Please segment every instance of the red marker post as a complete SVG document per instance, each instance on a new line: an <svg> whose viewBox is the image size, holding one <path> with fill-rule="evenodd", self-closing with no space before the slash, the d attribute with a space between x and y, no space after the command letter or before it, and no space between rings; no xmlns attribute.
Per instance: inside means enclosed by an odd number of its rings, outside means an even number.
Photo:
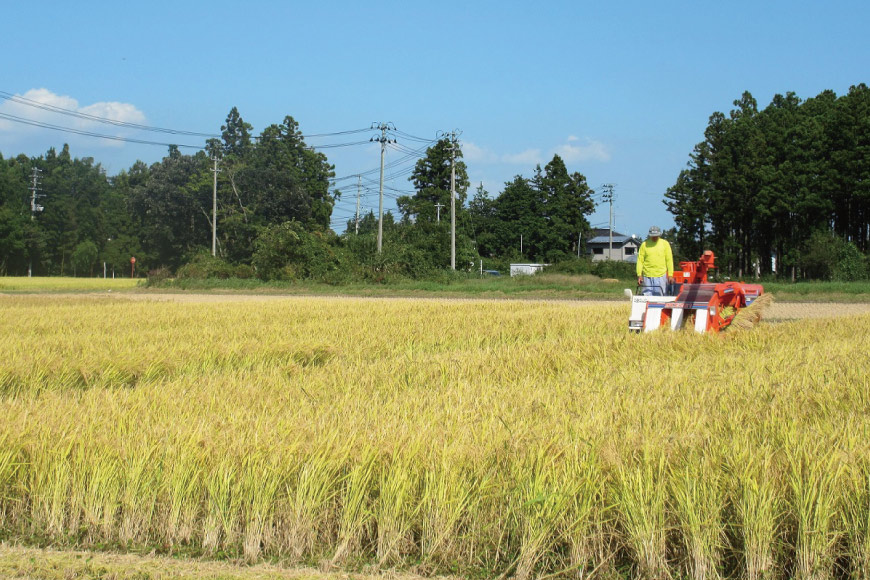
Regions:
<svg viewBox="0 0 870 580"><path fill-rule="evenodd" d="M131 257L130 261L131 265L131 278L134 278L135 268L136 259L135 257Z"/></svg>

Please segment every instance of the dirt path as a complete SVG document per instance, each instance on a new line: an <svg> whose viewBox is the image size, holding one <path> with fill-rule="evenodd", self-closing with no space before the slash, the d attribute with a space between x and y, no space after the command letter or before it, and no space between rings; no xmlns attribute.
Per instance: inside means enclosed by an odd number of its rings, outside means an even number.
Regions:
<svg viewBox="0 0 870 580"><path fill-rule="evenodd" d="M271 564L248 565L198 559L185 559L151 555L121 554L75 550L59 550L32 548L0 543L0 578L16 578L24 580L55 580L111 578L119 580L148 578L154 580L367 580L423 580L423 577L408 573L400 573L389 570L366 573L347 573L339 570L326 572L310 568L284 568Z"/></svg>

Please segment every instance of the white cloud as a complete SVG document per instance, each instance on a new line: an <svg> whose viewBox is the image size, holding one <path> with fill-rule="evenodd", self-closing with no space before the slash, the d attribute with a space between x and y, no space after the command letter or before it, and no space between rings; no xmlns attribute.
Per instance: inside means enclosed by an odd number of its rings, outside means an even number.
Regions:
<svg viewBox="0 0 870 580"><path fill-rule="evenodd" d="M146 119L144 114L133 105L128 103L112 102L99 102L79 109L79 112L90 115L127 123L143 124Z"/></svg>
<svg viewBox="0 0 870 580"><path fill-rule="evenodd" d="M470 142L462 142L463 158L469 162L483 164L492 164L533 165L541 162L540 149L530 149L517 153L499 154L487 148L479 146Z"/></svg>
<svg viewBox="0 0 870 580"><path fill-rule="evenodd" d="M577 163L594 161L601 162L610 161L611 157L609 149L603 143L588 138L582 139L572 134L567 139L565 144L559 145L548 150L548 154L544 155L541 149L531 148L515 153L498 153L470 142L463 142L463 156L467 162L482 164L498 164L532 166L545 163L551 159L553 155L558 154L567 163Z"/></svg>
<svg viewBox="0 0 870 580"><path fill-rule="evenodd" d="M606 162L610 161L611 157L609 150L604 144L598 141L587 139L583 140L582 144L573 144L580 140L573 136L568 138L568 143L559 146L553 149L553 153L559 155L567 163L574 163L592 161Z"/></svg>
<svg viewBox="0 0 870 580"><path fill-rule="evenodd" d="M541 152L539 149L527 149L519 153L513 154L506 154L501 156L501 162L509 164L534 165L542 163Z"/></svg>
<svg viewBox="0 0 870 580"><path fill-rule="evenodd" d="M462 142L462 148L463 158L467 161L478 163L498 163L498 156L490 150L480 147L473 143L469 142Z"/></svg>
<svg viewBox="0 0 870 580"><path fill-rule="evenodd" d="M23 95L15 94L21 100L7 100L0 102L0 113L39 123L44 123L79 130L85 130L113 136L125 136L132 130L95 120L75 116L51 110L46 107L53 107L87 115L124 123L144 124L146 120L145 114L132 104L107 101L81 106L75 98L65 95L59 95L45 88L27 90ZM17 136L28 136L40 132L55 132L50 129L25 124L7 119L0 119L0 129L6 138ZM103 145L121 145L119 141L101 140ZM40 108L39 104L48 106Z"/></svg>

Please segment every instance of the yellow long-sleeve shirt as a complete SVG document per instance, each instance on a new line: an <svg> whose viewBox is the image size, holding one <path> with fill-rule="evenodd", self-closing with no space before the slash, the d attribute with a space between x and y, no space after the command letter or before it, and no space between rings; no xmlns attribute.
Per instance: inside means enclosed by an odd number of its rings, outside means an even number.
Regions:
<svg viewBox="0 0 870 580"><path fill-rule="evenodd" d="M637 258L637 276L660 277L665 275L672 276L674 269L672 251L670 245L666 240L660 238L655 242L648 239L643 242L640 247Z"/></svg>

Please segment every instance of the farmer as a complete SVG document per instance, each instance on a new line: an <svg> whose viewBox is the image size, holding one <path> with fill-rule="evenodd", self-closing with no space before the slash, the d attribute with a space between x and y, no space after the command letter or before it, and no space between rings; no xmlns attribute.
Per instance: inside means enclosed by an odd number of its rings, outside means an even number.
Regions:
<svg viewBox="0 0 870 580"><path fill-rule="evenodd" d="M654 296L665 296L667 284L673 282L673 274L674 270L672 252L670 245L667 241L661 238L662 230L657 226L652 226L649 231L649 237L641 245L637 257L637 265L638 285L642 287L641 295Z"/></svg>

